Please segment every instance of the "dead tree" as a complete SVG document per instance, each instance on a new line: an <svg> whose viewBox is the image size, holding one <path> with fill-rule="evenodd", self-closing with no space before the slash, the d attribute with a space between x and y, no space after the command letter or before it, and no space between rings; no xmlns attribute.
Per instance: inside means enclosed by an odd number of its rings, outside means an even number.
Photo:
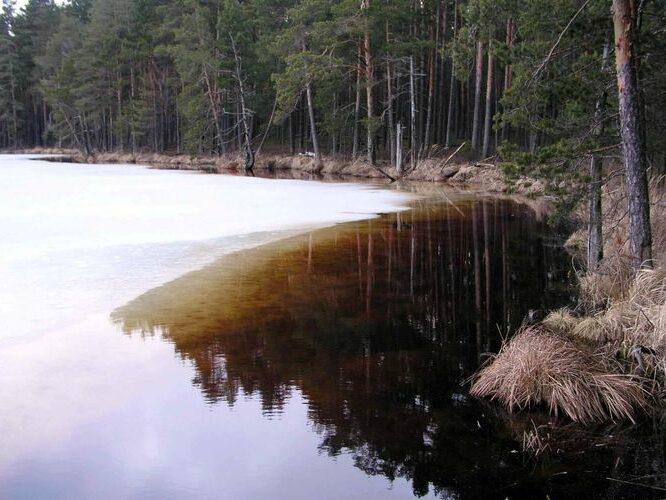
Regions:
<svg viewBox="0 0 666 500"><path fill-rule="evenodd" d="M253 170L255 162L255 156L252 144L252 124L251 126L252 112L247 108L246 101L246 94L242 72L242 61L237 49L234 37L230 34L232 49L234 54L235 66L233 75L238 87L239 100L240 104L240 121L242 129L242 146L244 157L244 166L246 171L250 172Z"/></svg>

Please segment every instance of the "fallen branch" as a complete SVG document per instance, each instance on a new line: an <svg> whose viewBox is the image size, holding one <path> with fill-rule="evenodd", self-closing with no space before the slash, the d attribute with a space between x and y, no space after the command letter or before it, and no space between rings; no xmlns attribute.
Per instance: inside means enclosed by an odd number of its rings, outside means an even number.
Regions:
<svg viewBox="0 0 666 500"><path fill-rule="evenodd" d="M530 83L533 81L538 79L541 73L545 68L549 62L554 52L560 43L566 33L573 23L582 12L587 6L591 0L586 0L583 4L570 20L564 28L558 37L555 43L551 48L549 52L545 58L535 72L529 82Z"/></svg>
<svg viewBox="0 0 666 500"><path fill-rule="evenodd" d="M393 177L379 167L375 165L371 165L372 167L373 168L382 174L386 177L392 181L390 182L395 182L398 180L397 179Z"/></svg>
<svg viewBox="0 0 666 500"><path fill-rule="evenodd" d="M466 142L463 142L439 167L442 169L448 164L450 160L452 160L455 155L465 146Z"/></svg>
<svg viewBox="0 0 666 500"><path fill-rule="evenodd" d="M646 484L638 482L618 479L617 478L607 477L606 479L610 481L612 481L624 484L642 487L650 489L657 491L666 491L666 488L659 487Z"/></svg>

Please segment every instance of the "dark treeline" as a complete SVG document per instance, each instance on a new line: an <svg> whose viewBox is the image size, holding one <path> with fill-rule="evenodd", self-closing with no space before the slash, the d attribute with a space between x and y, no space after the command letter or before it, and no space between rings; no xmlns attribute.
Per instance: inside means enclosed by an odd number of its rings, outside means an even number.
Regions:
<svg viewBox="0 0 666 500"><path fill-rule="evenodd" d="M614 41L610 0L333 0L71 0L61 7L50 0L30 0L25 8L17 12L11 0L5 0L0 28L0 147L73 146L89 153L113 150L220 154L240 150L252 155L268 130L267 142L291 151L366 156L371 163L378 159L409 168L420 158L466 143L478 157L490 156L504 143L535 153L544 147L581 151L618 143L617 100L607 96L615 93L613 64L607 60ZM662 164L664 147L656 133L663 128L664 83L659 72L665 61L662 36L665 13L659 1L640 2L640 79L650 158Z"/></svg>

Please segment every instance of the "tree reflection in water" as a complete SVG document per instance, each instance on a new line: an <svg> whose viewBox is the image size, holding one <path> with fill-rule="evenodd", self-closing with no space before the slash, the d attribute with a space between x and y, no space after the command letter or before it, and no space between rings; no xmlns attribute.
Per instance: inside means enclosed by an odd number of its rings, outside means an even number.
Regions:
<svg viewBox="0 0 666 500"><path fill-rule="evenodd" d="M417 497L433 490L443 496L489 496L550 491L553 475L572 466L556 462L526 470L507 426L492 411L469 399L464 381L478 368L486 353L498 350L502 335L517 327L530 309L548 308L567 301L569 262L549 235L548 229L527 206L502 199L465 200L456 205L436 202L417 202L412 211L360 223L346 224L227 257L215 264L146 293L112 314L127 334L158 335L173 343L178 354L195 365L197 375L194 381L212 405L222 401L232 406L240 396L252 395L260 398L267 417L278 415L295 389L308 400L310 421L322 438L321 449L332 455L350 452L357 466L368 474L411 479ZM571 475L563 490L580 491L582 477Z"/></svg>

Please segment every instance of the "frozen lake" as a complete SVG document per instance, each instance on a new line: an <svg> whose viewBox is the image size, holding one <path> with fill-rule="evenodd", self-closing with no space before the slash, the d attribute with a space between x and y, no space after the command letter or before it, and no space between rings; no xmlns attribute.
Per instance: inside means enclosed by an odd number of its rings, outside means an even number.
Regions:
<svg viewBox="0 0 666 500"><path fill-rule="evenodd" d="M148 493L160 498L184 497L199 490L210 493L218 463L200 455L201 464L182 463L179 455L207 440L267 442L268 451L256 445L257 462L237 467L268 467L266 484L255 484L258 498L269 494L281 464L270 462L277 442L265 439L265 432L276 434L285 444L294 442L289 429L300 427L306 417L304 406L278 422L264 421L253 400L237 407L236 412L253 416L258 428L248 434L251 419L234 418L225 411L212 411L191 386L192 367L174 358L170 346L154 339L140 343L120 334L109 318L111 311L144 292L212 262L224 254L337 223L370 218L376 213L400 210L408 195L361 185L206 175L194 172L162 171L127 165L82 165L31 160L28 156L0 155L0 422L0 498L145 498ZM246 485L247 473L229 474L227 498L238 497ZM170 421L173 405L185 406L193 427L182 429L183 419ZM231 422L217 427L220 435L210 435L211 419ZM316 444L303 442L294 448L309 446L309 457L316 462ZM115 485L104 492L99 489L102 484ZM385 490L386 484L378 481L375 486ZM295 496L306 497L304 492L294 491Z"/></svg>

